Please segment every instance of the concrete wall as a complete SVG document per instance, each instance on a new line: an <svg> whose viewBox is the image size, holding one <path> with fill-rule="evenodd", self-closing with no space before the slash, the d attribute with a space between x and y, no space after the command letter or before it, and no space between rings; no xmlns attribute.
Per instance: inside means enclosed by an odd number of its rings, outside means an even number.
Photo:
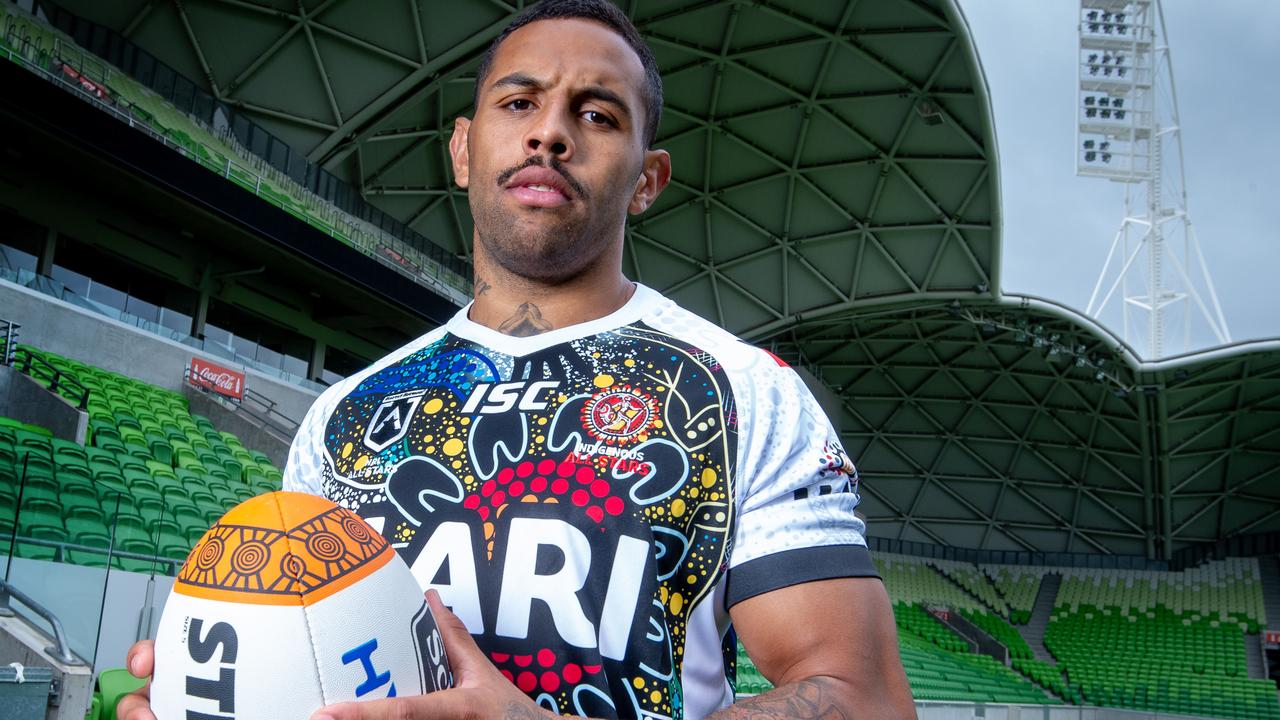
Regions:
<svg viewBox="0 0 1280 720"><path fill-rule="evenodd" d="M12 418L49 429L55 437L83 444L86 435L88 416L57 394L50 392L37 382L25 374L11 367L0 365L0 415Z"/></svg>
<svg viewBox="0 0 1280 720"><path fill-rule="evenodd" d="M246 448L265 453L276 467L284 469L292 437L285 438L286 433L267 429L258 424L255 419L247 416L244 412L228 407L213 397L193 387L188 386L184 389L191 411L209 418L217 428L235 434Z"/></svg>
<svg viewBox="0 0 1280 720"><path fill-rule="evenodd" d="M172 390L181 392L185 370L193 355L227 367L231 362L104 316L0 279L0 317L20 324L19 343L27 344ZM244 367L232 367L246 373L246 386L276 402L281 412L299 422L316 397L315 392Z"/></svg>

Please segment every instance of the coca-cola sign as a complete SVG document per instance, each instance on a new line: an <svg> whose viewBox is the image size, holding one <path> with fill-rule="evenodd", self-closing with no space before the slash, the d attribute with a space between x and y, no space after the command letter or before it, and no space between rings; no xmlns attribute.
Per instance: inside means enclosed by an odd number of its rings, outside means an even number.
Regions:
<svg viewBox="0 0 1280 720"><path fill-rule="evenodd" d="M86 78L69 65L63 65L62 69L64 73L73 80L77 81L84 90L98 98L104 100L108 99L107 93L102 87Z"/></svg>
<svg viewBox="0 0 1280 720"><path fill-rule="evenodd" d="M188 380L192 385L205 388L222 395L239 400L243 398L245 375L196 357L192 357L188 375Z"/></svg>

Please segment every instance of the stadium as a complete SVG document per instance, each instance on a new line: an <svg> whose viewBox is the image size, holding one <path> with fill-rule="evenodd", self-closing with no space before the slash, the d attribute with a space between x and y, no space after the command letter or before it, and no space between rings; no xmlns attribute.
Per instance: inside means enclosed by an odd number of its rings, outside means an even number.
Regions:
<svg viewBox="0 0 1280 720"><path fill-rule="evenodd" d="M658 57L667 100L656 144L674 157L673 182L652 208L628 222L623 267L628 275L791 364L813 390L857 464L869 546L893 603L902 659L920 718L1280 718L1280 532L1280 339L1242 342L1151 360L1092 317L1052 299L1003 291L1001 248L1028 240L1003 234L997 137L980 56L957 0L631 2L622 4ZM519 8L499 0L449 2L228 0L22 1L0 3L0 491L0 527L9 539L0 609L0 664L22 662L27 683L0 667L0 697L32 696L30 718L112 718L118 697L138 686L120 667L131 643L152 636L178 567L211 523L243 499L279 487L290 441L318 392L445 321L471 298L471 222L466 193L453 186L447 146L454 116L470 114L477 61ZM751 696L771 687L739 647L736 692Z"/></svg>

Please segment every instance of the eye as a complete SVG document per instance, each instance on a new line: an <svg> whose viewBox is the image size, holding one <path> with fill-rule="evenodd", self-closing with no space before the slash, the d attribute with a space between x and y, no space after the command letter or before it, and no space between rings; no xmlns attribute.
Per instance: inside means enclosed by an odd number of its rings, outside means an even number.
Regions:
<svg viewBox="0 0 1280 720"><path fill-rule="evenodd" d="M615 125L614 121L607 115L598 111L585 111L582 115L590 124L598 124L611 126Z"/></svg>
<svg viewBox="0 0 1280 720"><path fill-rule="evenodd" d="M523 98L516 98L504 104L504 107L517 111L521 111L529 109L532 105L530 100Z"/></svg>

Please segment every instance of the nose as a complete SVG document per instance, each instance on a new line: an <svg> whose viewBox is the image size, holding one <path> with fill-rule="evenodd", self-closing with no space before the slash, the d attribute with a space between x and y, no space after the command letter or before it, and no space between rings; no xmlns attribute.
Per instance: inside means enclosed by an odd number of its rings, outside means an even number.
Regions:
<svg viewBox="0 0 1280 720"><path fill-rule="evenodd" d="M557 103L549 103L535 117L524 138L527 155L544 154L563 162L567 161L572 157L574 146L570 124L569 113Z"/></svg>

